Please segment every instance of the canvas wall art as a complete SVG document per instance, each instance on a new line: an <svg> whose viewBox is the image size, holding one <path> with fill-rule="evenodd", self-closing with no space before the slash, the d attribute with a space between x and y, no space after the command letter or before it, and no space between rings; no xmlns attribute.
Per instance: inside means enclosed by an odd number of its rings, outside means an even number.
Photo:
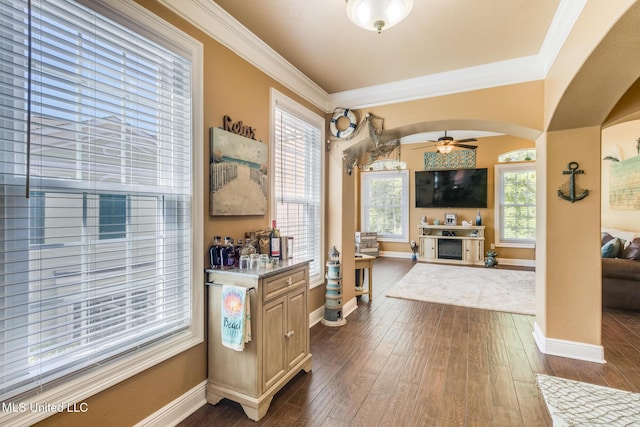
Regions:
<svg viewBox="0 0 640 427"><path fill-rule="evenodd" d="M620 162L615 162L610 165L610 179L609 200L610 208L617 210L640 210L640 156L636 156Z"/></svg>
<svg viewBox="0 0 640 427"><path fill-rule="evenodd" d="M209 211L211 216L258 215L265 215L267 208L268 146L264 143L217 128L210 128L210 204Z"/></svg>

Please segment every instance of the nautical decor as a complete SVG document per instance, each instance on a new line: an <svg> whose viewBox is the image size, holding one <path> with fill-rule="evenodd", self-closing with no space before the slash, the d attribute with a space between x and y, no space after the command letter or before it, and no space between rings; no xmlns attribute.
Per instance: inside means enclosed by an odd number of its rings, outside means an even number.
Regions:
<svg viewBox="0 0 640 427"><path fill-rule="evenodd" d="M348 139L352 136L358 125L358 120L357 115L355 111L347 108L336 108L332 117L329 125L331 134L336 137L343 139ZM349 120L349 124L346 129L342 130L338 129L338 121L343 117L345 117Z"/></svg>
<svg viewBox="0 0 640 427"><path fill-rule="evenodd" d="M584 189L580 189L576 186L575 177L576 174L584 174L584 171L578 169L579 165L577 162L571 162L567 165L568 170L562 172L566 175L571 175L568 183L563 184L558 190L558 195L561 199L569 201L573 203L586 197L589 195L589 190Z"/></svg>
<svg viewBox="0 0 640 427"><path fill-rule="evenodd" d="M343 318L342 307L342 280L340 258L340 253L334 245L328 253L328 259L326 264L327 270L326 276L325 313L324 318L320 321L327 326L343 326L347 321Z"/></svg>

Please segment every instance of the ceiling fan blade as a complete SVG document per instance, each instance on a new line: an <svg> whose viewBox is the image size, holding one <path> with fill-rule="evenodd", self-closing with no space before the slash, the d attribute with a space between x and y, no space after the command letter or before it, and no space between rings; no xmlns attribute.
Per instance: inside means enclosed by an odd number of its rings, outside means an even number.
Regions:
<svg viewBox="0 0 640 427"><path fill-rule="evenodd" d="M472 149L476 149L477 147L478 146L463 144L456 144L454 145L461 148Z"/></svg>
<svg viewBox="0 0 640 427"><path fill-rule="evenodd" d="M422 146L412 148L412 150L416 150L429 148L434 147L438 145L437 141L426 141L432 143L425 145L420 145Z"/></svg>
<svg viewBox="0 0 640 427"><path fill-rule="evenodd" d="M472 142L474 142L478 140L475 138L467 138L465 139L456 140L457 143Z"/></svg>

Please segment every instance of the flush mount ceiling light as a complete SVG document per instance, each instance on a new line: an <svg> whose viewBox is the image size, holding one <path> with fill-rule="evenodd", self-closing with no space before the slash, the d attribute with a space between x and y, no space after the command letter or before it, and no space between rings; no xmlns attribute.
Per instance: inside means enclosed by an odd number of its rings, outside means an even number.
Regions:
<svg viewBox="0 0 640 427"><path fill-rule="evenodd" d="M380 33L385 30L394 26L408 16L413 6L413 0L346 0L347 4L346 9L348 17L353 23L362 28Z"/></svg>

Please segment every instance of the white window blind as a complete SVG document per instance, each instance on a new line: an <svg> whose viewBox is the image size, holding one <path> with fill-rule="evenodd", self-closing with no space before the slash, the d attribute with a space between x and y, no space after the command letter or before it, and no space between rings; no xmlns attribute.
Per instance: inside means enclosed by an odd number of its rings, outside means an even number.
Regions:
<svg viewBox="0 0 640 427"><path fill-rule="evenodd" d="M0 121L0 401L46 389L50 382L144 348L189 327L192 320L192 172L192 61L71 0L32 0L30 11L25 0L0 0Z"/></svg>
<svg viewBox="0 0 640 427"><path fill-rule="evenodd" d="M290 102L280 101L275 103L273 158L273 178L275 206L275 219L282 235L294 237L293 248L295 256L311 260L310 267L310 276L317 279L321 274L321 267L323 260L322 217L322 170L322 157L323 149L322 138L323 122L321 116L309 117L309 113L303 114Z"/></svg>

